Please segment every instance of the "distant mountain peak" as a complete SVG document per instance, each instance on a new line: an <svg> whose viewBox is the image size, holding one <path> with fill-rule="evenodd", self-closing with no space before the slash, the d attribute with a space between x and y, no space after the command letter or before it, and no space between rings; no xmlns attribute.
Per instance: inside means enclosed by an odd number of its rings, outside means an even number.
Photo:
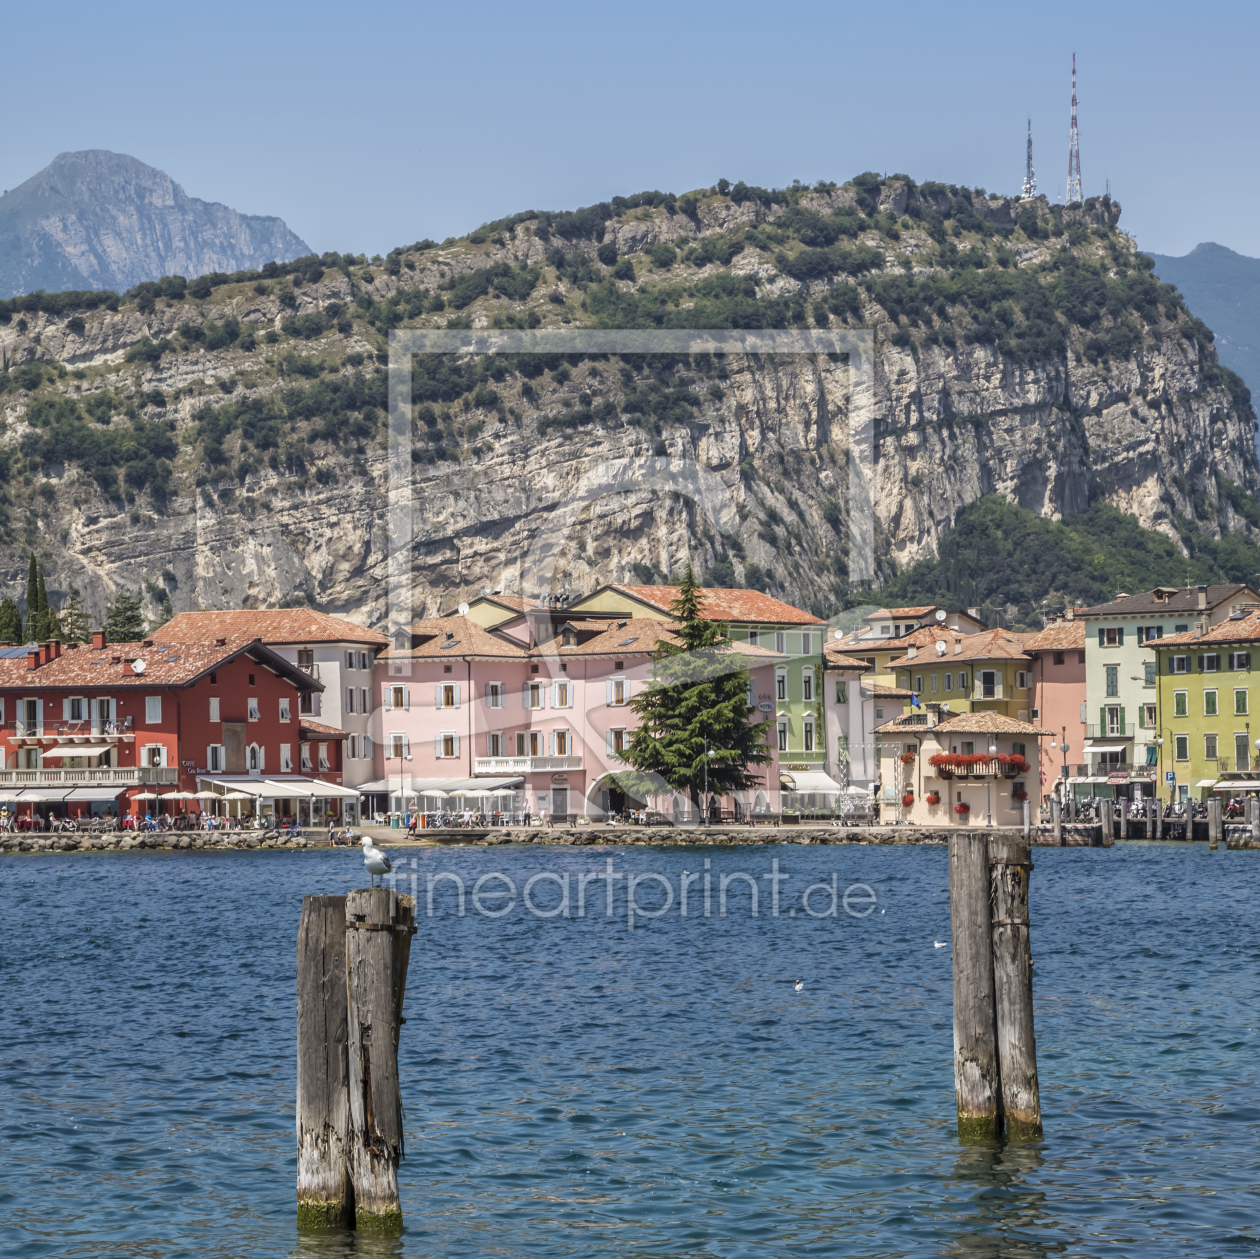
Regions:
<svg viewBox="0 0 1260 1259"><path fill-rule="evenodd" d="M169 175L128 155L99 149L59 153L48 166L0 198L0 296L40 290L124 288L171 273L191 278L212 271L230 272L302 256L311 250L280 218L243 214L227 206L190 197Z"/></svg>

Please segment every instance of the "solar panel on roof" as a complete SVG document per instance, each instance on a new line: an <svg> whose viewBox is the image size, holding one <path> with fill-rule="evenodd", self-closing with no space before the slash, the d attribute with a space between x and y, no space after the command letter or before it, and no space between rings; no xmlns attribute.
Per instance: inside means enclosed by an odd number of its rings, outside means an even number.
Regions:
<svg viewBox="0 0 1260 1259"><path fill-rule="evenodd" d="M632 644L637 641L637 636L629 638L618 643L618 646L624 647Z"/></svg>
<svg viewBox="0 0 1260 1259"><path fill-rule="evenodd" d="M0 658L21 658L26 656L28 648L22 647L8 647L6 648L0 648Z"/></svg>

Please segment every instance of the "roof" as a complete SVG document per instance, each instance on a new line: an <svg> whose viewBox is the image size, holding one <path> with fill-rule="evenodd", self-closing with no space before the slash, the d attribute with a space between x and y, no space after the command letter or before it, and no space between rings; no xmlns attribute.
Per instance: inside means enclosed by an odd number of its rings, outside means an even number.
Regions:
<svg viewBox="0 0 1260 1259"><path fill-rule="evenodd" d="M825 668L844 669L849 669L857 671L868 671L874 667L864 656L848 653L842 650L833 650L828 648L824 650L824 664Z"/></svg>
<svg viewBox="0 0 1260 1259"><path fill-rule="evenodd" d="M915 694L911 690L864 681L861 685L862 692L875 698L910 699Z"/></svg>
<svg viewBox="0 0 1260 1259"><path fill-rule="evenodd" d="M1260 611L1249 611L1244 613L1236 614L1198 634L1193 631L1149 641L1143 645L1152 650L1180 647L1200 648L1214 644L1251 643L1260 641Z"/></svg>
<svg viewBox="0 0 1260 1259"><path fill-rule="evenodd" d="M560 636L539 644L529 654L536 656L577 656L647 654L655 651L658 640L675 643L679 640L664 623L653 618L629 618L611 622L605 620L600 622L601 632L583 642L569 646L562 645Z"/></svg>
<svg viewBox="0 0 1260 1259"><path fill-rule="evenodd" d="M524 648L486 629L467 617L457 615L416 620L409 629L413 646L405 648L393 644L378 657L383 660L480 657L506 659L527 659L529 654Z"/></svg>
<svg viewBox="0 0 1260 1259"><path fill-rule="evenodd" d="M934 604L918 607L880 608L863 618L868 621L889 618L902 618L923 616L935 611L939 605Z"/></svg>
<svg viewBox="0 0 1260 1259"><path fill-rule="evenodd" d="M991 711L962 713L934 726L934 733L976 733L1021 735L1029 737L1052 737L1056 732Z"/></svg>
<svg viewBox="0 0 1260 1259"><path fill-rule="evenodd" d="M318 741L345 740L349 737L348 733L335 727L303 718L299 722L299 735L305 741L313 740Z"/></svg>
<svg viewBox="0 0 1260 1259"><path fill-rule="evenodd" d="M1096 606L1077 610L1076 616L1097 617L1150 613L1163 614L1189 613L1199 610L1199 586L1159 587L1140 594L1122 597ZM1252 600L1260 602L1260 594L1243 584L1218 584L1206 586L1206 608L1213 609L1241 595L1249 596ZM1157 594L1164 595L1160 600L1156 598Z"/></svg>
<svg viewBox="0 0 1260 1259"><path fill-rule="evenodd" d="M32 670L28 666L26 656L0 658L0 687L19 687L28 692L45 688L124 689L149 689L187 686L244 653L304 690L322 691L324 686L255 638L240 636L218 646L215 642L143 643L114 643L99 649L88 646L67 646L60 656ZM134 673L134 663L143 662L143 672Z"/></svg>
<svg viewBox="0 0 1260 1259"><path fill-rule="evenodd" d="M699 590L701 612L707 619L742 623L826 626L824 620L758 591L732 588L703 588ZM612 584L600 590L612 590L666 612L679 595L680 587Z"/></svg>
<svg viewBox="0 0 1260 1259"><path fill-rule="evenodd" d="M1086 626L1081 620L1062 620L1051 624L1038 633L1024 641L1025 652L1083 650L1086 646Z"/></svg>
<svg viewBox="0 0 1260 1259"><path fill-rule="evenodd" d="M211 611L191 611L180 613L152 633L156 641L190 641L247 636L272 644L351 642L385 647L389 640L385 633L363 627L349 620L307 608L284 609L242 609Z"/></svg>
<svg viewBox="0 0 1260 1259"><path fill-rule="evenodd" d="M948 631L949 639L943 634L938 636L948 643L947 653L938 656L933 652L911 659L907 654L890 661L888 667L921 667L925 664L948 664L964 661L998 659L1028 661L1021 636L1006 629L993 629L966 636L956 631Z"/></svg>

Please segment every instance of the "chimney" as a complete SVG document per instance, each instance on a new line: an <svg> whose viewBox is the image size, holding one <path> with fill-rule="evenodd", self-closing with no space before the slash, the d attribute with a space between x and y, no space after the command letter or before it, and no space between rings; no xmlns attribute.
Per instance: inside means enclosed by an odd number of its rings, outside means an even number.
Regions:
<svg viewBox="0 0 1260 1259"><path fill-rule="evenodd" d="M123 676L135 676L132 660L123 660Z"/></svg>
<svg viewBox="0 0 1260 1259"><path fill-rule="evenodd" d="M1207 585L1202 584L1197 587L1198 593L1198 607L1204 610L1207 606Z"/></svg>
<svg viewBox="0 0 1260 1259"><path fill-rule="evenodd" d="M955 641L955 655L961 654L962 648L962 643L960 638Z"/></svg>
<svg viewBox="0 0 1260 1259"><path fill-rule="evenodd" d="M1065 612L1065 619L1069 621L1074 621L1074 608L1068 607Z"/></svg>
<svg viewBox="0 0 1260 1259"><path fill-rule="evenodd" d="M914 644L908 646L908 650L907 655L909 659L915 659L917 655L917 648Z"/></svg>
<svg viewBox="0 0 1260 1259"><path fill-rule="evenodd" d="M34 670L38 668L40 664L40 653L38 649L30 649L27 653L27 666L28 670Z"/></svg>
<svg viewBox="0 0 1260 1259"><path fill-rule="evenodd" d="M92 645L93 649L102 650L106 645L106 634L103 629L93 630L92 639Z"/></svg>
<svg viewBox="0 0 1260 1259"><path fill-rule="evenodd" d="M50 644L46 642L39 645L38 652L38 661L41 666L50 660Z"/></svg>
<svg viewBox="0 0 1260 1259"><path fill-rule="evenodd" d="M221 637L214 640L216 646L221 647L226 645L226 637Z"/></svg>

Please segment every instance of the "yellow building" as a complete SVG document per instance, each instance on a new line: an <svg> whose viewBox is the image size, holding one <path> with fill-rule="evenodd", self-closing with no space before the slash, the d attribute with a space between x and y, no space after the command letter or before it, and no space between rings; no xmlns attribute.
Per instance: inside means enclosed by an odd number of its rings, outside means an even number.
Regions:
<svg viewBox="0 0 1260 1259"><path fill-rule="evenodd" d="M885 679L876 668L872 682L886 682L917 695L922 704L950 712L994 712L1024 723L1028 722L1033 659L1024 651L1024 640L1033 637L998 628L972 634L937 630L933 627L916 633L933 637L922 643L911 642L903 653L890 659L886 667L891 676Z"/></svg>

